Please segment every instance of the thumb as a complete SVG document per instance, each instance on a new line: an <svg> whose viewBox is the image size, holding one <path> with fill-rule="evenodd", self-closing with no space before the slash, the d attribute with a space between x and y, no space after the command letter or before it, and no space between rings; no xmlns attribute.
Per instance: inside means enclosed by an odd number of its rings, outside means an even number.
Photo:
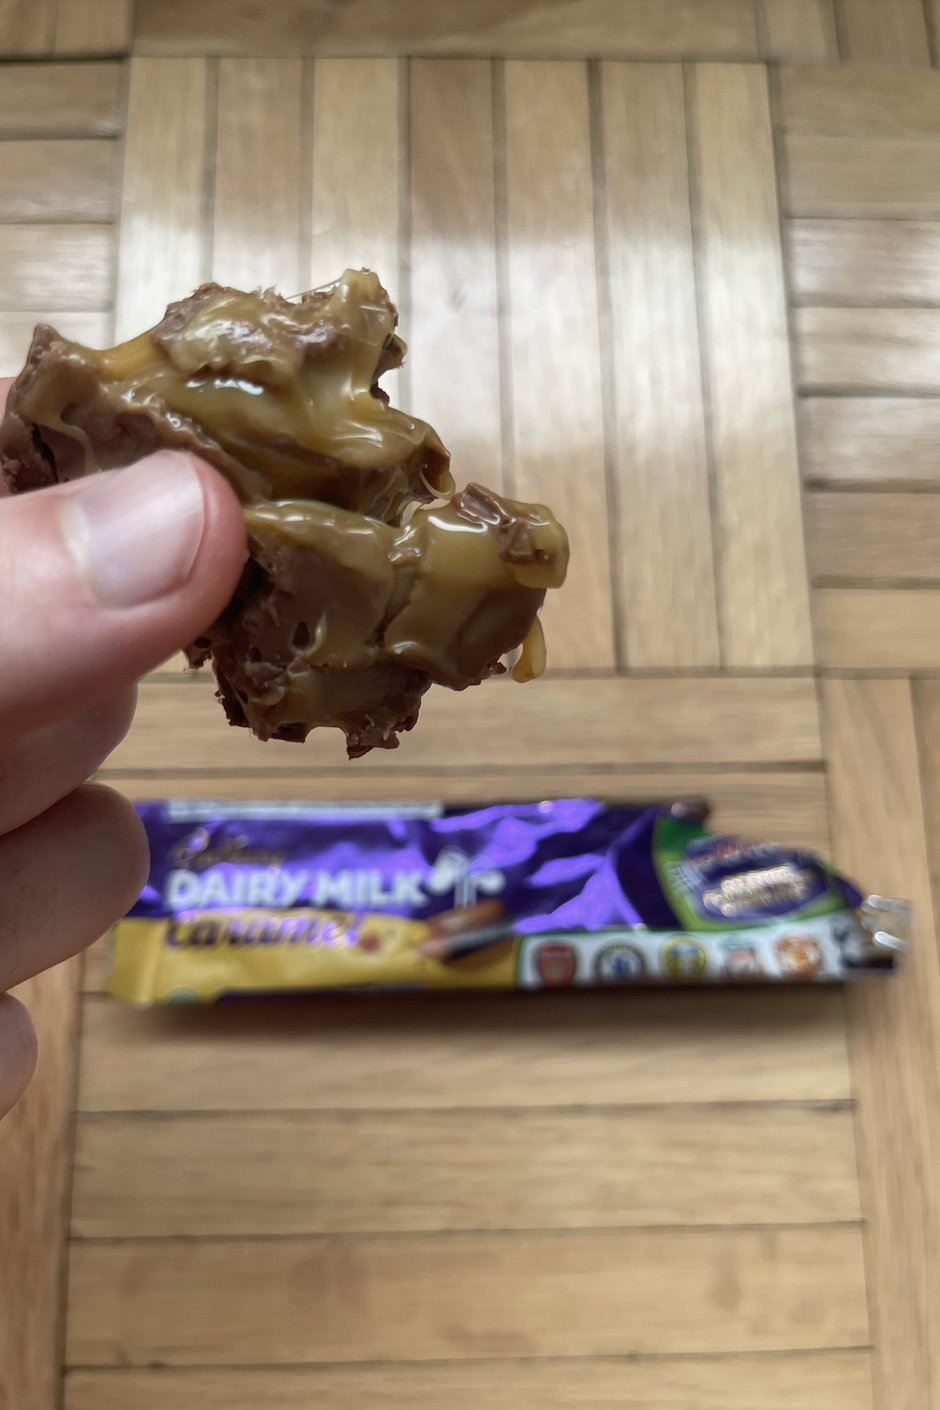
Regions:
<svg viewBox="0 0 940 1410"><path fill-rule="evenodd" d="M21 1002L10 993L0 994L0 1119L16 1104L28 1084L36 1065L37 1049L36 1035L28 1012Z"/></svg>
<svg viewBox="0 0 940 1410"><path fill-rule="evenodd" d="M0 659L5 664L0 683L0 732L7 735L33 730L104 698L149 670L204 631L228 603L245 562L245 525L240 505L227 483L210 467L191 456L165 450L123 470L111 471L0 501Z"/></svg>

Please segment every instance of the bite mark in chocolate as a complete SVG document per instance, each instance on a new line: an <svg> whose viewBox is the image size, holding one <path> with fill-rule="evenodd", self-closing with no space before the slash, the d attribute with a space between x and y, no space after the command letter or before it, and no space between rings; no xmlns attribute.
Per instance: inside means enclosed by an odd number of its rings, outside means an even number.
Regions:
<svg viewBox="0 0 940 1410"><path fill-rule="evenodd" d="M302 741L313 727L330 724L345 731L350 757L398 745L397 734L414 726L424 692L435 682L459 690L505 670L501 658L523 644L514 678L528 680L545 668L545 650L537 615L547 589L563 583L568 553L565 532L546 508L508 500L476 484L454 495L448 455L432 427L390 406L377 380L405 357L394 308L374 273L348 270L336 284L289 301L270 290L248 294L209 283L170 308L154 330L100 353L66 340L45 324L37 327L25 367L12 387L0 433L0 468L14 494L130 463L163 447L198 453L226 476L245 507L250 557L229 607L186 651L192 666L213 660L221 699L231 724L249 727L258 737Z"/></svg>

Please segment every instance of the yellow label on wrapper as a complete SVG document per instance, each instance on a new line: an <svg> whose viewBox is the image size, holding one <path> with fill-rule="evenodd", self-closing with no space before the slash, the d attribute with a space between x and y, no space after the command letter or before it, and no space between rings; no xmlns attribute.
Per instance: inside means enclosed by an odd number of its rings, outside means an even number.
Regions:
<svg viewBox="0 0 940 1410"><path fill-rule="evenodd" d="M249 909L189 911L183 916L155 919L127 918L118 923L113 932L110 972L105 985L106 993L133 1003L210 1002L231 994L381 987L447 990L515 987L519 940L513 935L465 953L458 943L450 949L431 924L384 914L366 914L299 907L288 911Z"/></svg>

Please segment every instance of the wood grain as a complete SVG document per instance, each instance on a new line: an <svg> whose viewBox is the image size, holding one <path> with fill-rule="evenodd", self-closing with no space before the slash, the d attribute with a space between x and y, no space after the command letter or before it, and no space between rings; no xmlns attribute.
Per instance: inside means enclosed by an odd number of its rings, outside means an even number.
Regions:
<svg viewBox="0 0 940 1410"><path fill-rule="evenodd" d="M363 1404L380 1404L383 1410L538 1410L569 1410L575 1406L590 1406L592 1410L740 1410L852 1410L872 1410L869 1354L862 1352L745 1357L692 1357L625 1361L573 1360L466 1362L439 1365L330 1367L295 1370L144 1370L74 1371L66 1380L66 1410L165 1410L169 1404L176 1410L311 1410L362 1410Z"/></svg>
<svg viewBox="0 0 940 1410"><path fill-rule="evenodd" d="M72 959L23 984L13 991L30 1011L40 1046L36 1071L26 1094L4 1121L0 1138L0 1245L2 1252L3 1313L0 1317L0 1404L13 1410L56 1410L59 1395L64 1251L71 1158L71 1121L77 1037L76 1023L80 960Z"/></svg>
<svg viewBox="0 0 940 1410"><path fill-rule="evenodd" d="M409 325L412 402L415 412L434 426L453 455L453 471L459 488L474 480L499 490L503 489L496 250L492 64L478 60L418 60L411 64L411 308Z"/></svg>
<svg viewBox="0 0 940 1410"><path fill-rule="evenodd" d="M0 0L0 56L7 57L27 56L52 52L56 15L56 0Z"/></svg>
<svg viewBox="0 0 940 1410"><path fill-rule="evenodd" d="M35 137L49 136L102 137L119 135L123 125L124 88L123 66L115 63L32 63L5 65L0 84L0 131L4 136Z"/></svg>
<svg viewBox="0 0 940 1410"><path fill-rule="evenodd" d="M614 1227L818 1223L859 1219L852 1113L847 1110L773 1105L729 1108L697 1106L590 1112L525 1110L292 1115L86 1118L78 1126L71 1232L78 1238L281 1236L333 1233Z"/></svg>
<svg viewBox="0 0 940 1410"><path fill-rule="evenodd" d="M891 0L887 4L882 0L840 0L842 59L852 64L899 66L930 66L930 53L922 0Z"/></svg>
<svg viewBox="0 0 940 1410"><path fill-rule="evenodd" d="M815 593L817 640L820 663L829 667L905 671L937 668L940 664L940 589L826 588Z"/></svg>
<svg viewBox="0 0 940 1410"><path fill-rule="evenodd" d="M58 7L54 46L56 55L87 54L123 54L131 48L133 27L133 0L58 0Z"/></svg>
<svg viewBox="0 0 940 1410"><path fill-rule="evenodd" d="M114 240L111 228L106 225L51 225L0 225L0 307L5 311L101 311L111 304L113 278Z"/></svg>
<svg viewBox="0 0 940 1410"><path fill-rule="evenodd" d="M684 90L680 66L607 64L601 67L606 218L616 409L615 465L618 509L618 564L623 658L633 667L717 666L720 656L689 193Z"/></svg>
<svg viewBox="0 0 940 1410"><path fill-rule="evenodd" d="M809 220L788 221L787 237L792 295L797 302L810 304L889 305L918 304L940 304L940 222L891 220Z"/></svg>
<svg viewBox="0 0 940 1410"><path fill-rule="evenodd" d="M548 769L636 764L743 764L811 761L820 758L814 687L809 679L710 678L683 683L670 679L547 679L526 688L497 680L468 693L432 692L423 704L420 727L406 737L398 751L371 754L368 768L445 767L454 762L457 739L463 764L513 767L523 759L528 767ZM126 740L110 755L109 766L127 772L213 768L246 771L298 767L298 747L275 741L263 745L245 730L231 730L207 682L143 684L135 722ZM339 732L321 730L304 746L306 768L344 764L345 753Z"/></svg>
<svg viewBox="0 0 940 1410"><path fill-rule="evenodd" d="M119 151L115 143L99 139L35 140L0 141L0 221L110 221L116 213L118 198L117 184Z"/></svg>
<svg viewBox="0 0 940 1410"><path fill-rule="evenodd" d="M834 68L815 65L783 67L779 72L780 116L784 127L791 133L839 135L849 137L898 137L940 133L940 75L926 69L914 71L901 68L848 67Z"/></svg>
<svg viewBox="0 0 940 1410"><path fill-rule="evenodd" d="M14 376L23 368L35 327L39 323L48 323L57 329L63 336L93 347L105 347L111 344L112 315L108 312L79 312L41 309L37 310L4 313L0 319L0 376Z"/></svg>
<svg viewBox="0 0 940 1410"><path fill-rule="evenodd" d="M836 859L875 893L908 898L914 906L915 934L902 971L888 985L851 987L848 994L852 1036L853 1072L857 1096L863 1206L867 1221L866 1252L873 1339L879 1376L877 1403L903 1410L934 1403L940 1391L940 1345L937 1334L940 1290L933 1275L940 1252L940 1221L934 1196L940 1164L940 1085L938 1081L938 1038L940 1034L940 983L914 719L909 683L903 680L826 682L824 686Z"/></svg>
<svg viewBox="0 0 940 1410"><path fill-rule="evenodd" d="M300 271L302 61L298 59L245 59L223 59L219 68L218 112L213 221L212 277L222 283L247 289L275 287L288 297L298 292L305 280Z"/></svg>
<svg viewBox="0 0 940 1410"><path fill-rule="evenodd" d="M167 304L199 285L203 272L202 228L207 106L207 65L202 59L163 60L140 58L132 61L119 244L116 336L122 340L137 334L161 318Z"/></svg>
<svg viewBox="0 0 940 1410"><path fill-rule="evenodd" d="M435 769L425 772L339 772L214 776L125 776L106 769L96 776L132 799L160 794L232 798L331 799L439 799L457 803L508 797L524 801L550 797L589 796L631 801L659 801L679 796L708 797L713 807L709 825L720 831L731 831L804 845L824 852L829 850L824 778L821 772L723 770L710 772L600 769L533 773L520 769Z"/></svg>
<svg viewBox="0 0 940 1410"><path fill-rule="evenodd" d="M808 548L812 570L817 577L876 581L940 581L940 496L911 493L865 493L851 494L816 492L807 501Z"/></svg>
<svg viewBox="0 0 940 1410"><path fill-rule="evenodd" d="M506 206L509 330L512 376L513 492L518 498L550 504L570 536L571 560L564 592L549 595L542 614L552 665L573 668L613 666L615 660L600 357L587 67L513 60L505 66Z"/></svg>
<svg viewBox="0 0 940 1410"><path fill-rule="evenodd" d="M868 136L803 135L795 132L784 138L786 181L784 203L787 214L799 216L872 217L937 217L940 213L940 143L929 137L884 138Z"/></svg>
<svg viewBox="0 0 940 1410"><path fill-rule="evenodd" d="M300 1003L266 1001L250 1006L222 1005L184 1012L174 1007L139 1012L103 998L85 1000L80 1106L81 1111L216 1111L387 1110L517 1106L552 1107L680 1102L841 1101L850 1095L841 993L824 989L773 989L745 991L599 993L536 997L471 995L465 1002L436 994L430 1002L420 996L309 998Z"/></svg>
<svg viewBox="0 0 940 1410"><path fill-rule="evenodd" d="M719 578L724 657L730 666L768 667L809 663L812 652L793 407L791 399L787 318L766 76L761 68L703 65L695 71L693 99L704 329L719 523Z"/></svg>
<svg viewBox="0 0 940 1410"><path fill-rule="evenodd" d="M136 24L137 43L146 51L168 53L214 52L235 53L287 52L511 55L569 57L604 54L621 57L674 58L687 54L749 59L758 57L753 8L749 0L548 0L477 0L473 5L443 6L433 0L400 0L391 7L382 0L353 0L339 8L325 0L282 0L274 10L245 0L236 5L219 0L139 0Z"/></svg>
<svg viewBox="0 0 940 1410"><path fill-rule="evenodd" d="M73 1244L70 1265L70 1313L67 1362L82 1365L313 1363L335 1361L477 1359L498 1356L584 1355L857 1347L867 1341L860 1229L847 1225L761 1231L663 1230L422 1236L218 1243L164 1240L153 1243Z"/></svg>
<svg viewBox="0 0 940 1410"><path fill-rule="evenodd" d="M812 308L797 309L794 314L800 387L807 390L940 392L940 309L906 308Z"/></svg>
<svg viewBox="0 0 940 1410"><path fill-rule="evenodd" d="M400 299L399 196L400 143L399 98L399 68L392 59L336 59L317 62L314 82L312 260L306 284L313 288L337 278L346 267L375 269L394 299Z"/></svg>
<svg viewBox="0 0 940 1410"><path fill-rule="evenodd" d="M813 62L828 63L838 62L838 44L832 0L758 0L757 9L761 42L761 56L766 60L787 63Z"/></svg>
<svg viewBox="0 0 940 1410"><path fill-rule="evenodd" d="M850 397L828 398L806 397L800 403L804 472L807 483L862 487L879 482L902 486L940 484L940 398L860 398Z"/></svg>

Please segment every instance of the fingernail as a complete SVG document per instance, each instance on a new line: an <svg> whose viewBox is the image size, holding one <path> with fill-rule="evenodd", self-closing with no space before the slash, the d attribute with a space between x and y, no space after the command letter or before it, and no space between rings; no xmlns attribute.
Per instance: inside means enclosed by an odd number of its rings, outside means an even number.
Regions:
<svg viewBox="0 0 940 1410"><path fill-rule="evenodd" d="M157 599L182 586L192 568L204 531L205 507L201 481L188 456L164 450L129 468L94 475L81 483L81 489L64 498L59 509L63 535L82 576L101 606L127 608Z"/></svg>

